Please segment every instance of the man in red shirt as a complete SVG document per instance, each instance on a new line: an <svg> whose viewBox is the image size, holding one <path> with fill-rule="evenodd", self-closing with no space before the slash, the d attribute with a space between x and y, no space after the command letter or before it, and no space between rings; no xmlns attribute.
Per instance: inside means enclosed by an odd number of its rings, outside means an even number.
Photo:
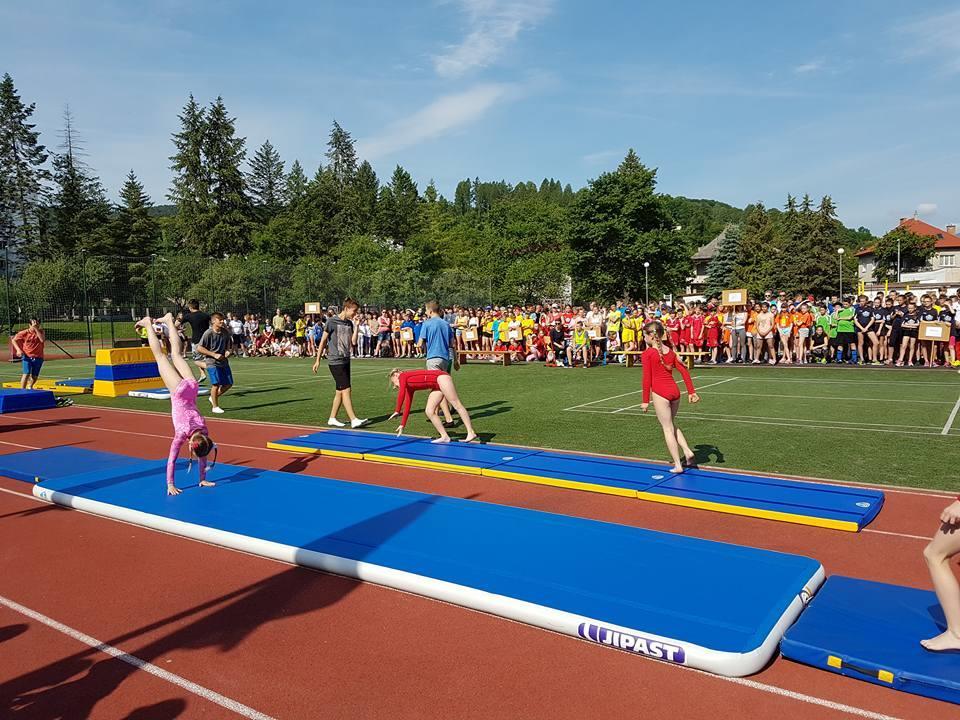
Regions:
<svg viewBox="0 0 960 720"><path fill-rule="evenodd" d="M40 324L39 320L31 317L29 327L16 334L11 341L14 352L22 357L21 364L22 368L21 389L32 389L39 376L44 360L45 333Z"/></svg>

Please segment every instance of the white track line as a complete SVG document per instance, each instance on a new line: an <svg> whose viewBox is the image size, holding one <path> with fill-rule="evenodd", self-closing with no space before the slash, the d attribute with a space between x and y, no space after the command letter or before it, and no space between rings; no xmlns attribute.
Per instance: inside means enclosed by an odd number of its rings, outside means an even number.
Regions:
<svg viewBox="0 0 960 720"><path fill-rule="evenodd" d="M82 632L0 595L0 605L40 623L96 650L119 660L213 703L251 720L273 720L273 718L250 707L182 677L156 666L151 663L98 640Z"/></svg>
<svg viewBox="0 0 960 720"><path fill-rule="evenodd" d="M960 383L954 382L949 383L931 382L900 381L896 380L886 381L864 380L825 380L813 378L806 379L780 378L742 378L746 381L753 382L784 383L826 384L867 385L879 385L900 386L905 385L939 387L945 386L950 387L959 387Z"/></svg>
<svg viewBox="0 0 960 720"><path fill-rule="evenodd" d="M942 435L948 435L960 408L960 397L958 397L947 420L944 425L941 432Z"/></svg>
<svg viewBox="0 0 960 720"><path fill-rule="evenodd" d="M717 382L708 384L696 389L698 393L704 388L712 387L718 385L738 379L737 377L732 377ZM610 414L615 414L639 407L643 404L635 404L624 408L620 408L612 411ZM683 389L680 394L685 394L687 390Z"/></svg>
<svg viewBox="0 0 960 720"><path fill-rule="evenodd" d="M900 537L919 540L927 542L931 540L932 536L925 536L894 532L890 531L885 531L868 528L863 528L860 532L867 532L884 535Z"/></svg>
<svg viewBox="0 0 960 720"><path fill-rule="evenodd" d="M763 683L745 678L736 678L717 675L700 670L679 665L665 664L666 667L694 673L711 679L734 684L754 690L771 694L804 703L871 720L899 720L895 717L871 711L818 697L804 694L774 685ZM384 588L389 591L402 593L419 599L454 607L459 610L486 615L480 611L449 603L445 601L429 598L393 588ZM249 555L248 553L227 548L191 538L181 536L171 535L182 540L204 544L222 550ZM32 496L0 488L0 491L19 496L41 504L52 504ZM495 620L519 625L527 628L531 627L515 620L498 616L492 616ZM85 512L79 511L86 515L115 522L130 523ZM262 560L300 567L284 561L253 555ZM561 637L566 640L570 640L571 636L546 629L542 630ZM603 652L594 643L578 638L572 638L577 641L588 644L593 648ZM329 575L330 573L309 568L302 568L308 571ZM169 535L170 533L148 529L152 532ZM264 718L268 716L258 716Z"/></svg>
<svg viewBox="0 0 960 720"><path fill-rule="evenodd" d="M876 402L895 402L901 404L952 404L948 401L893 399L861 397L853 397L794 395L790 395L763 393L710 392L709 395L721 395L755 397L760 397L780 399L803 400L815 401L832 400L872 401ZM960 399L957 404L960 405Z"/></svg>

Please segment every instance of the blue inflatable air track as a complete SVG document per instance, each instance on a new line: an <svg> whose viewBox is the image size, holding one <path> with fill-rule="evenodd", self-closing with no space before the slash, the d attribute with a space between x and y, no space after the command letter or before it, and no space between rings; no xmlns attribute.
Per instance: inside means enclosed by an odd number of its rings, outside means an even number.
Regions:
<svg viewBox="0 0 960 720"><path fill-rule="evenodd" d="M56 407L56 398L50 390L29 390L9 388L0 388L0 414L33 410L48 409Z"/></svg>
<svg viewBox="0 0 960 720"><path fill-rule="evenodd" d="M92 388L94 383L94 378L77 378L75 379L68 379L56 381L55 385L70 387L77 387Z"/></svg>
<svg viewBox="0 0 960 720"><path fill-rule="evenodd" d="M856 532L871 522L883 507L883 492L871 489L691 468L681 475L670 474L665 466L633 459L605 457L492 444L434 444L422 439L398 438L394 435L353 430L332 430L270 442L267 447L296 452L319 453L372 461L455 471L625 496L649 501Z"/></svg>
<svg viewBox="0 0 960 720"><path fill-rule="evenodd" d="M787 633L782 643L784 657L816 667L883 686L954 703L960 703L960 654L937 654L925 650L918 641L943 633L946 627L944 617L934 592L840 576L830 576L798 621Z"/></svg>
<svg viewBox="0 0 960 720"><path fill-rule="evenodd" d="M109 366L105 365L97 365L95 368L95 380L108 381L118 381L149 378L159 377L160 373L156 362L144 362Z"/></svg>
<svg viewBox="0 0 960 720"><path fill-rule="evenodd" d="M209 476L218 486L207 489L189 485L183 462L178 469L184 493L174 498L165 494L165 461L145 461L131 466L106 468L68 477L45 480L32 488L38 497L78 509L444 600L647 656L729 675L756 673L774 655L783 632L801 611L805 597L822 583L823 569L814 559L536 511L349 482L219 464Z"/></svg>
<svg viewBox="0 0 960 720"><path fill-rule="evenodd" d="M66 446L54 448L20 452L0 456L0 476L32 483L63 478L94 470L110 470L142 463L142 459L101 451Z"/></svg>

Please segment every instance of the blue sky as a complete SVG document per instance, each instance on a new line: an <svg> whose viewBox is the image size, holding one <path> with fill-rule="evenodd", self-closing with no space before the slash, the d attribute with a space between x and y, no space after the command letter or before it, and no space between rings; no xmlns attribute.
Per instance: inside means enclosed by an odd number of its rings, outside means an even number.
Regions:
<svg viewBox="0 0 960 720"><path fill-rule="evenodd" d="M739 206L758 200L781 206L787 193L832 194L844 222L882 233L913 212L939 226L960 220L959 135L960 10L955 3L833 0L802 2L576 2L569 0L434 0L398 3L217 0L156 0L150 3L34 0L0 6L0 72L10 72L25 101L37 102L37 120L47 146L56 146L64 104L69 103L93 166L114 198L127 171L134 168L157 203L166 202L175 119L189 92L205 103L222 94L251 152L268 137L288 164L297 157L311 175L322 157L333 118L350 131L383 179L399 162L424 186L431 177L448 197L463 176L515 181L554 177L578 187L616 164L631 145L645 163L659 168L660 191L722 200Z"/></svg>

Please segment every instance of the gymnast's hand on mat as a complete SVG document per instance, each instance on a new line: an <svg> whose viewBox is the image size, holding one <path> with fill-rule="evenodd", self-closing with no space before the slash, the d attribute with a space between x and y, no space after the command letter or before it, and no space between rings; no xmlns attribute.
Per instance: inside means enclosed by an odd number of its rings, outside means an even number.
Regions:
<svg viewBox="0 0 960 720"><path fill-rule="evenodd" d="M946 525L960 525L960 500L957 500L944 509L940 517L941 522Z"/></svg>
<svg viewBox="0 0 960 720"><path fill-rule="evenodd" d="M699 402L701 398L700 397L696 392L694 392L688 396L688 399L691 404L694 404Z"/></svg>
<svg viewBox="0 0 960 720"><path fill-rule="evenodd" d="M396 433L398 437L402 435L404 430L404 426L402 425L400 425L397 430L397 433Z"/></svg>
<svg viewBox="0 0 960 720"><path fill-rule="evenodd" d="M641 406L641 410L644 414L645 413L647 412L649 407L649 403L642 403Z"/></svg>
<svg viewBox="0 0 960 720"><path fill-rule="evenodd" d="M393 412L389 417L387 420L389 421L399 416L399 413L395 412Z"/></svg>
<svg viewBox="0 0 960 720"><path fill-rule="evenodd" d="M171 496L175 496L181 494L181 490L171 483L167 485L167 495Z"/></svg>

